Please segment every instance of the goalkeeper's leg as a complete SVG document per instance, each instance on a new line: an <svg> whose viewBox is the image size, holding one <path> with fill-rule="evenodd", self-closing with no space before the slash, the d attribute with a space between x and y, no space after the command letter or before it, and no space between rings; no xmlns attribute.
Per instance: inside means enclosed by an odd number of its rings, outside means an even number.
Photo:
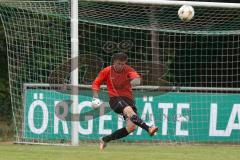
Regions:
<svg viewBox="0 0 240 160"><path fill-rule="evenodd" d="M137 109L133 100L126 97L115 97L110 99L110 106L115 112L119 114L123 114L125 118L127 118L131 120L134 124L142 128L148 132L150 136L153 136L158 129L158 127L154 126L150 127L140 118L138 117L137 113Z"/></svg>
<svg viewBox="0 0 240 160"><path fill-rule="evenodd" d="M146 124L142 119L138 117L138 115L134 112L132 107L130 106L128 106L124 108L123 112L126 117L130 119L133 123L142 128L148 132L150 136L152 136L157 132L158 128L159 127L153 126L151 127Z"/></svg>
<svg viewBox="0 0 240 160"><path fill-rule="evenodd" d="M126 124L126 128L122 128L118 130L117 130L110 135L106 136L101 139L100 140L100 149L103 149L106 145L106 143L112 140L114 140L122 138L126 136L130 133L134 131L136 127L136 125L142 128L148 132L150 136L153 136L158 129L158 127L154 126L151 127L146 124L142 119L138 117L138 115L134 112L132 107L131 106L127 106L123 109L123 113L125 116Z"/></svg>
<svg viewBox="0 0 240 160"><path fill-rule="evenodd" d="M130 121L130 119L126 119L126 127L122 128L117 130L111 134L107 136L100 138L100 146L99 146L102 151L106 146L108 141L109 142L113 140L116 140L122 138L126 136L135 130L136 126L135 124Z"/></svg>

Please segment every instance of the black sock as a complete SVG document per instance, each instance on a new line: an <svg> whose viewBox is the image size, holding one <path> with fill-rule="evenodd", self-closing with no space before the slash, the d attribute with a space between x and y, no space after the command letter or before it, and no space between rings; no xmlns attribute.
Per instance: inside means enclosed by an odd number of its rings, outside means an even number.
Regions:
<svg viewBox="0 0 240 160"><path fill-rule="evenodd" d="M149 128L149 126L141 119L136 115L133 115L130 119L133 123L142 128L148 132Z"/></svg>
<svg viewBox="0 0 240 160"><path fill-rule="evenodd" d="M106 136L102 138L104 142L110 142L108 141L119 139L124 137L128 135L129 134L126 128L125 127L120 129L119 129L114 132L110 135Z"/></svg>

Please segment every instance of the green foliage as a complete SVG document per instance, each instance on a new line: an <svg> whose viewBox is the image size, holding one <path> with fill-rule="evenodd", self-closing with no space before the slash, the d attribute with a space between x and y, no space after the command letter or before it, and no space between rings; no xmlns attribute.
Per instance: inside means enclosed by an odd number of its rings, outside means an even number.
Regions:
<svg viewBox="0 0 240 160"><path fill-rule="evenodd" d="M4 140L8 140L13 134L13 129L12 124L13 126L12 119L11 104L9 88L8 75L7 53L5 36L2 24L0 20L0 65L1 63L0 72L0 141Z"/></svg>
<svg viewBox="0 0 240 160"><path fill-rule="evenodd" d="M10 94L9 91L8 74L7 59L7 54L5 37L2 24L0 22L0 65L1 63L0 72L1 76L0 77L0 120L4 120L11 121L11 112Z"/></svg>

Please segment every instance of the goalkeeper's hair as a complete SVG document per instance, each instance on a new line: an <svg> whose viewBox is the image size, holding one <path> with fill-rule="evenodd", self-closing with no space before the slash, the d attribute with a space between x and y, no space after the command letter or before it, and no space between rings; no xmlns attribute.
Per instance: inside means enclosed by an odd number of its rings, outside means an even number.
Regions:
<svg viewBox="0 0 240 160"><path fill-rule="evenodd" d="M115 62L116 60L123 61L127 61L128 57L127 54L121 52L119 53L115 53L112 58L112 62Z"/></svg>

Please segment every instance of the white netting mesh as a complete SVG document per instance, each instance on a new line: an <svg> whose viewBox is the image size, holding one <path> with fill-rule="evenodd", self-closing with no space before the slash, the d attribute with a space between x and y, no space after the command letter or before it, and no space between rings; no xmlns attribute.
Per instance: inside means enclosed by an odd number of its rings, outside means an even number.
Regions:
<svg viewBox="0 0 240 160"><path fill-rule="evenodd" d="M139 108L139 115L150 124L157 124L160 128L159 133L151 139L139 128L130 136L124 140L129 141L145 141L210 142L222 141L239 143L239 103L240 73L239 67L240 55L240 30L240 9L232 9L195 7L195 16L188 24L179 20L177 13L179 6L151 5L95 2L89 2L79 1L79 83L83 85L90 85L101 69L111 64L112 54L119 52L126 52L129 57L129 64L139 72L143 79L143 87L135 91L136 99L136 104ZM38 142L57 143L68 142L71 138L71 126L69 121L61 121L54 114L56 104L60 101L69 99L69 91L67 86L70 82L70 8L70 1L60 1L38 2L0 2L0 11L6 34L8 51L9 73L13 111L15 117L17 140L23 142ZM123 125L116 115L111 112L106 112L106 115L99 118L80 121L79 136L80 140L97 140L100 136L110 133ZM91 100L91 90L80 86L80 95L79 100L87 106ZM81 112L89 112L90 116L98 117L103 111L95 111L91 112L89 107L83 107ZM100 95L104 101L109 101L104 88ZM23 88L26 83L31 84ZM44 101L45 106L39 102Z"/></svg>

